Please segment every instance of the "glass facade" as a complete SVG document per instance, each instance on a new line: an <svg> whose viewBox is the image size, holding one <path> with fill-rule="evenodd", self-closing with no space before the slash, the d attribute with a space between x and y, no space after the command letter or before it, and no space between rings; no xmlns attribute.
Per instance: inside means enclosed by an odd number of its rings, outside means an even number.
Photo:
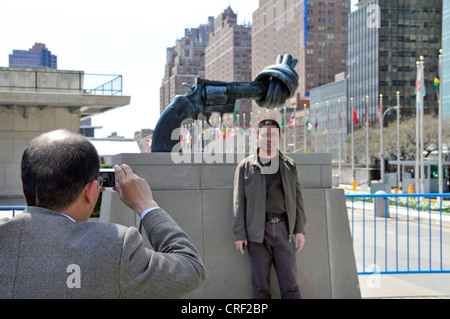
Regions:
<svg viewBox="0 0 450 319"><path fill-rule="evenodd" d="M379 62L379 29L376 25L376 20L369 20L375 24L369 24L367 11L368 5L378 5L378 0L368 2L360 3L359 9L351 13L349 20L348 47L348 77L347 122L347 131L351 132L352 110L351 97L353 101L360 126L364 124L364 119L367 112L368 114L369 122L376 121L379 90L379 74L378 70Z"/></svg>
<svg viewBox="0 0 450 319"><path fill-rule="evenodd" d="M436 88L433 84L438 67L438 56L441 45L442 23L442 0L421 1L417 0L401 0L395 1L381 0L365 1L358 2L358 9L350 15L349 23L348 96L354 98L355 107L360 123L364 124L367 104L370 123L375 122L378 110L379 95L383 93L383 109L396 105L396 92L399 91L401 95L402 116L409 116L415 114L415 95L416 63L423 55L425 68L425 83L426 87L425 112L437 114L437 95ZM395 112L391 112L385 116L385 123L396 118ZM348 104L347 118L351 118L351 105Z"/></svg>
<svg viewBox="0 0 450 319"><path fill-rule="evenodd" d="M346 153L345 149L346 145L347 132L345 126L347 119L346 111L347 99L346 95L347 87L347 80L343 80L337 81L312 89L310 95L310 121L313 127L312 131L311 140L312 149L316 152L321 152L332 153L332 161L339 161L339 150L342 156Z"/></svg>
<svg viewBox="0 0 450 319"><path fill-rule="evenodd" d="M9 54L9 67L35 68L48 68L57 69L57 57L50 52L45 46L45 44L40 43L36 43L30 50L13 50L13 54Z"/></svg>

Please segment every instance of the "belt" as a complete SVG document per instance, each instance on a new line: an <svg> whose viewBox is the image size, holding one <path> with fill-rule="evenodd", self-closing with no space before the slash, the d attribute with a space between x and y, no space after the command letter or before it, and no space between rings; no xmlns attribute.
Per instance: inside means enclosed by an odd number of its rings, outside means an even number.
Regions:
<svg viewBox="0 0 450 319"><path fill-rule="evenodd" d="M285 221L286 219L287 218L285 213L281 214L276 214L266 213L266 221L271 224L275 224L281 222L281 221Z"/></svg>

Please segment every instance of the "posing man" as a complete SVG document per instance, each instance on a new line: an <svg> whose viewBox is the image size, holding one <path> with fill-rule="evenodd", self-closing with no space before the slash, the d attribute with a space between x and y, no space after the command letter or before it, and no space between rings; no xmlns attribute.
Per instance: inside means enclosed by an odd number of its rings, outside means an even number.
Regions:
<svg viewBox="0 0 450 319"><path fill-rule="evenodd" d="M95 147L84 137L65 130L58 130L40 135L30 142L23 154L21 166L22 186L28 207L25 212L9 220L0 220L0 297L5 298L168 298L179 297L198 287L205 278L205 269L198 253L190 239L175 222L153 199L151 189L145 180L134 174L128 165L114 166L121 187L116 189L121 200L138 214L154 251L143 247L141 236L136 228L106 223L86 222L91 214L100 192L104 190L99 172L99 159Z"/></svg>
<svg viewBox="0 0 450 319"><path fill-rule="evenodd" d="M280 128L277 122L273 120L263 120L258 124L257 133L258 148L257 153L246 158L237 166L234 179L234 189L233 196L234 214L233 227L236 249L244 255L244 247L247 246L252 269L253 298L271 298L270 289L270 270L273 262L277 276L282 298L288 298L293 299L301 297L297 277L295 253L300 251L305 243L304 228L306 219L303 207L303 202L294 161L279 151L279 146L281 139Z"/></svg>

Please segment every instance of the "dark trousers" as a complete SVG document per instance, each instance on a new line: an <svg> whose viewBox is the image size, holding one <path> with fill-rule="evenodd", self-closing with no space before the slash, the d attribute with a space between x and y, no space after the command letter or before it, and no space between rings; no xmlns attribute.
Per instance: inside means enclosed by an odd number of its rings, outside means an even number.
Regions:
<svg viewBox="0 0 450 319"><path fill-rule="evenodd" d="M300 290L297 281L297 274L295 254L295 243L289 240L288 228L286 220L278 223L273 224L265 222L265 235L263 243L248 242L248 251L250 259L252 272L253 299L267 299L271 298L270 289L270 273L272 262L274 266L280 289L282 299L301 299Z"/></svg>

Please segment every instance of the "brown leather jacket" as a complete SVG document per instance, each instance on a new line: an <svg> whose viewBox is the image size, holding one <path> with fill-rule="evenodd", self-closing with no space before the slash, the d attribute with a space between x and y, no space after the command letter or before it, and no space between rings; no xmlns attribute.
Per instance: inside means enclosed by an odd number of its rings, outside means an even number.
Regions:
<svg viewBox="0 0 450 319"><path fill-rule="evenodd" d="M264 230L266 206L266 180L264 176L264 169L259 162L256 153L246 158L237 165L234 178L233 202L234 214L233 225L234 241L242 240L246 240L258 243L262 243L264 238ZM294 234L305 232L304 228L306 220L303 204L301 189L298 179L295 162L287 156L279 152L279 166L283 186L290 237Z"/></svg>

